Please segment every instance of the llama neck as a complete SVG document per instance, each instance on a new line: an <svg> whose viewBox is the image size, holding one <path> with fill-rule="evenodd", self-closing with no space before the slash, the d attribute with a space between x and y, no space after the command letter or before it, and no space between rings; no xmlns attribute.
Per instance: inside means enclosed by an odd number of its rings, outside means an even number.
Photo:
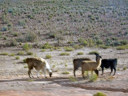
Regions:
<svg viewBox="0 0 128 96"><path fill-rule="evenodd" d="M97 68L100 68L101 64L101 58L97 60Z"/></svg>

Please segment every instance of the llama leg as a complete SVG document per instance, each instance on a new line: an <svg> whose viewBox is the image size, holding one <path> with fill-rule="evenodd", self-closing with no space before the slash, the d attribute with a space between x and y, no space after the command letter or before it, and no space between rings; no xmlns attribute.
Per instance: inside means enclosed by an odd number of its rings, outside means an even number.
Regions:
<svg viewBox="0 0 128 96"><path fill-rule="evenodd" d="M31 69L29 69L28 72L28 73L30 79L32 74L31 73ZM33 76L32 75L32 77L33 77Z"/></svg>
<svg viewBox="0 0 128 96"><path fill-rule="evenodd" d="M84 73L84 71L82 71L82 77L85 78Z"/></svg>
<svg viewBox="0 0 128 96"><path fill-rule="evenodd" d="M42 70L44 74L45 79L46 77L47 79L46 73L46 69L45 68Z"/></svg>
<svg viewBox="0 0 128 96"><path fill-rule="evenodd" d="M116 68L114 66L114 74L113 74L114 76L116 72Z"/></svg>
<svg viewBox="0 0 128 96"><path fill-rule="evenodd" d="M110 76L113 71L113 68L111 66L111 69Z"/></svg>
<svg viewBox="0 0 128 96"><path fill-rule="evenodd" d="M74 73L74 77L76 77L75 72L76 70L74 68L73 73Z"/></svg>
<svg viewBox="0 0 128 96"><path fill-rule="evenodd" d="M104 73L104 66L102 69L102 76Z"/></svg>
<svg viewBox="0 0 128 96"><path fill-rule="evenodd" d="M39 71L37 71L37 78L39 78Z"/></svg>

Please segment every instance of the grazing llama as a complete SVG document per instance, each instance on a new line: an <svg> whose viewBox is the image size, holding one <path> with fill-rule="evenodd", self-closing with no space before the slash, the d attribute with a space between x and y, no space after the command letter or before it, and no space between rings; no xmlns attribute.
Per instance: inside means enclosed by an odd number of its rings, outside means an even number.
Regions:
<svg viewBox="0 0 128 96"><path fill-rule="evenodd" d="M41 69L44 74L44 77L47 78L46 75L46 70L48 72L50 77L52 76L52 71L49 64L48 63L45 59L41 58L28 58L27 57L26 62L28 66L28 74L31 79L32 72L31 74L31 70L34 68L35 68L37 72L37 76L39 79L39 72ZM33 76L32 75L32 77L33 77Z"/></svg>

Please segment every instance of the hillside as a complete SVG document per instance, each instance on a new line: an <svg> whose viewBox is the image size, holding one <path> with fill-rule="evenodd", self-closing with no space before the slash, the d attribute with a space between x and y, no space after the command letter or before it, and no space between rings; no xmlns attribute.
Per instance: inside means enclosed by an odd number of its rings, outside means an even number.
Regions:
<svg viewBox="0 0 128 96"><path fill-rule="evenodd" d="M73 46L77 45L90 46L116 46L125 45L127 44L128 34L128 0L73 0L21 0L0 0L0 43L1 47L17 46L21 46L23 44L27 42L32 44L33 46L40 47L45 43L47 42L56 46L60 46L69 45Z"/></svg>

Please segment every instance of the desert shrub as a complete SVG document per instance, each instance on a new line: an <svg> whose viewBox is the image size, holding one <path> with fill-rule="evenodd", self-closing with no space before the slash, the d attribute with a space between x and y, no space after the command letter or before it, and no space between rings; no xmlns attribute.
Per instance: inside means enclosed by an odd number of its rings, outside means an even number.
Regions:
<svg viewBox="0 0 128 96"><path fill-rule="evenodd" d="M85 53L81 52L78 52L77 55L83 55Z"/></svg>
<svg viewBox="0 0 128 96"><path fill-rule="evenodd" d="M63 71L65 72L62 72L62 74L69 74L71 73L67 71Z"/></svg>
<svg viewBox="0 0 128 96"><path fill-rule="evenodd" d="M81 45L86 46L88 45L88 42L82 38L78 39L78 41Z"/></svg>
<svg viewBox="0 0 128 96"><path fill-rule="evenodd" d="M83 45L74 45L73 48L76 49L80 49L84 47Z"/></svg>
<svg viewBox="0 0 128 96"><path fill-rule="evenodd" d="M41 52L45 52L47 50L45 49L41 49Z"/></svg>
<svg viewBox="0 0 128 96"><path fill-rule="evenodd" d="M32 32L28 32L25 36L25 41L29 42L33 42L38 40L38 35L36 33Z"/></svg>
<svg viewBox="0 0 128 96"><path fill-rule="evenodd" d="M69 80L73 82L77 81L76 78L71 76L70 78L69 76Z"/></svg>
<svg viewBox="0 0 128 96"><path fill-rule="evenodd" d="M94 74L89 77L89 81L92 82L96 81L98 78L99 77L95 74Z"/></svg>
<svg viewBox="0 0 128 96"><path fill-rule="evenodd" d="M0 53L0 55L8 55L8 53L4 52L2 53Z"/></svg>
<svg viewBox="0 0 128 96"><path fill-rule="evenodd" d="M19 55L23 55L26 54L22 51L20 51L16 54Z"/></svg>
<svg viewBox="0 0 128 96"><path fill-rule="evenodd" d="M16 56L14 55L16 54L12 53L8 56Z"/></svg>
<svg viewBox="0 0 128 96"><path fill-rule="evenodd" d="M25 21L23 20L19 20L18 23L19 26L25 26Z"/></svg>
<svg viewBox="0 0 128 96"><path fill-rule="evenodd" d="M10 46L17 46L18 44L18 43L15 39L11 39L9 43L7 43L9 47Z"/></svg>
<svg viewBox="0 0 128 96"><path fill-rule="evenodd" d="M73 51L74 49L75 48L69 47L64 47L65 51Z"/></svg>
<svg viewBox="0 0 128 96"><path fill-rule="evenodd" d="M92 51L88 53L91 55L94 54L98 54L100 53L96 51Z"/></svg>
<svg viewBox="0 0 128 96"><path fill-rule="evenodd" d="M108 96L106 94L101 92L97 92L97 93L92 96Z"/></svg>
<svg viewBox="0 0 128 96"><path fill-rule="evenodd" d="M27 52L27 55L33 55L33 53L31 52Z"/></svg>
<svg viewBox="0 0 128 96"><path fill-rule="evenodd" d="M52 57L52 56L47 54L45 57L47 59L53 58Z"/></svg>
<svg viewBox="0 0 128 96"><path fill-rule="evenodd" d="M71 54L64 52L59 54L61 55L59 56L67 56Z"/></svg>
<svg viewBox="0 0 128 96"><path fill-rule="evenodd" d="M87 42L88 40L88 45L89 47L93 47L95 44L93 40L94 39L88 39Z"/></svg>
<svg viewBox="0 0 128 96"><path fill-rule="evenodd" d="M26 59L23 59L23 63L26 63Z"/></svg>
<svg viewBox="0 0 128 96"><path fill-rule="evenodd" d="M17 60L19 60L21 58L18 56L14 58Z"/></svg>
<svg viewBox="0 0 128 96"><path fill-rule="evenodd" d="M26 43L23 45L23 50L28 51L33 47L29 44L27 43Z"/></svg>
<svg viewBox="0 0 128 96"><path fill-rule="evenodd" d="M122 45L124 46L119 46L115 48L118 50L123 50L128 49L128 45Z"/></svg>
<svg viewBox="0 0 128 96"><path fill-rule="evenodd" d="M53 48L49 43L45 43L42 47L44 49L49 49Z"/></svg>
<svg viewBox="0 0 128 96"><path fill-rule="evenodd" d="M109 48L109 46L101 45L98 47L105 49Z"/></svg>
<svg viewBox="0 0 128 96"><path fill-rule="evenodd" d="M8 27L6 26L5 26L1 28L1 31L8 31Z"/></svg>

